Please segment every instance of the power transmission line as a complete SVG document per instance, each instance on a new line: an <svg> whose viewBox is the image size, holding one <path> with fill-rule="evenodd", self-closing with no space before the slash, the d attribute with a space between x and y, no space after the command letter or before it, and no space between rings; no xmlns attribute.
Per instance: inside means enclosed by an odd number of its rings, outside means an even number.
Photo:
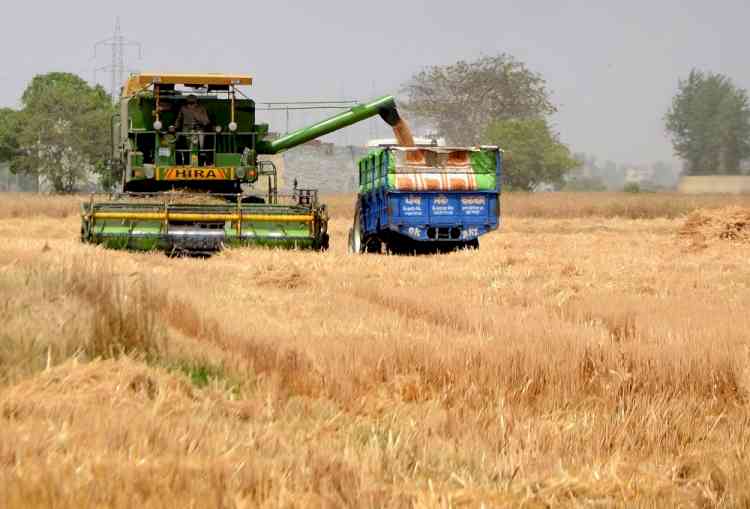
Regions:
<svg viewBox="0 0 750 509"><path fill-rule="evenodd" d="M294 101L280 101L270 102L260 101L256 101L256 104L271 105L338 105L345 104L352 105L356 105L358 101L352 100L322 100L318 101L312 100L298 100Z"/></svg>
<svg viewBox="0 0 750 509"><path fill-rule="evenodd" d="M94 80L96 83L96 71L102 71L111 73L111 78L110 91L113 102L118 100L120 86L124 83L127 71L125 63L125 52L128 47L138 47L138 58L142 58L142 47L139 42L126 39L121 32L120 20L117 16L113 36L95 43L94 48L94 58L97 58L97 50L101 47L109 46L111 49L111 64L94 69Z"/></svg>
<svg viewBox="0 0 750 509"><path fill-rule="evenodd" d="M351 100L324 100L320 101L310 100L298 100L296 101L290 101L256 102L256 111L284 111L286 114L286 133L290 133L290 112L298 110L346 110L357 104L357 101ZM260 108L257 105L262 105Z"/></svg>

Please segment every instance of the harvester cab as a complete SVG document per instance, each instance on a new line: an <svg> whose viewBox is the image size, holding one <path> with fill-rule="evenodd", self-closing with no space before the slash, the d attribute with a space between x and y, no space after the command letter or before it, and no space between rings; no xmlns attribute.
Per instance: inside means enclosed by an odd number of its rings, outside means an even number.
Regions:
<svg viewBox="0 0 750 509"><path fill-rule="evenodd" d="M253 184L258 181L259 171L256 155L257 141L268 133L268 125L255 123L255 103L245 96L240 87L252 85L252 77L244 75L139 74L131 77L125 85L119 109L113 123L116 169L122 172L123 191L128 192L152 192L176 189L192 190L226 194L241 193L241 184Z"/></svg>
<svg viewBox="0 0 750 509"><path fill-rule="evenodd" d="M327 213L315 190L295 188L290 195L279 193L276 166L262 156L276 154L379 114L392 127L400 122L393 97L388 96L366 104L361 104L327 119L274 140L268 139L269 125L256 122L255 102L241 90L254 81L247 75L141 73L130 77L123 87L121 100L113 118L113 171L121 175L122 190L106 203L91 201L82 205L82 241L120 249L210 252L229 246L254 245L324 249L328 246Z"/></svg>

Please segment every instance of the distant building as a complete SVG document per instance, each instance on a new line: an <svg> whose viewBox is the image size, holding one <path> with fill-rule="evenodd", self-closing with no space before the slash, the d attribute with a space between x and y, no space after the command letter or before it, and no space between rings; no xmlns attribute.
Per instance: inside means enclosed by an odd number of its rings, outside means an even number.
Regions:
<svg viewBox="0 0 750 509"><path fill-rule="evenodd" d="M626 183L632 183L641 184L652 181L654 177L654 171L652 167L642 166L637 167L633 166L625 169L625 179Z"/></svg>
<svg viewBox="0 0 750 509"><path fill-rule="evenodd" d="M7 163L0 163L0 191L9 191L12 183L12 179L10 177L10 172Z"/></svg>
<svg viewBox="0 0 750 509"><path fill-rule="evenodd" d="M692 194L735 194L750 193L750 176L742 175L686 175L681 178L679 184L678 188L681 193Z"/></svg>
<svg viewBox="0 0 750 509"><path fill-rule="evenodd" d="M356 146L342 146L316 140L284 152L276 157L275 163L282 177L280 186L286 189L290 189L296 179L300 188L313 188L325 193L352 192L357 189L358 181L357 161L367 153L367 148Z"/></svg>
<svg viewBox="0 0 750 509"><path fill-rule="evenodd" d="M7 192L38 191L38 183L36 177L28 175L15 174L10 171L8 162L0 162L0 192Z"/></svg>

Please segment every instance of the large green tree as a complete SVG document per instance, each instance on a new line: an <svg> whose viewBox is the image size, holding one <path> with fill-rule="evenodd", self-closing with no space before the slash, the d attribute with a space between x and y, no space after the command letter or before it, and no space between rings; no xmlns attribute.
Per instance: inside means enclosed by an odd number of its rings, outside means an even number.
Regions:
<svg viewBox="0 0 750 509"><path fill-rule="evenodd" d="M746 91L735 86L730 78L719 74L709 73L693 70L686 79L679 81L678 90L665 117L666 130L671 136L675 154L686 161L689 173L739 173L742 160L750 156L750 105Z"/></svg>
<svg viewBox="0 0 750 509"><path fill-rule="evenodd" d="M110 98L102 87L89 85L78 76L67 73L51 73L34 77L22 96L22 108L15 118L15 141L17 148L11 160L12 171L44 176L55 190L61 192L71 192L94 171L105 177L110 153L110 125L112 109Z"/></svg>
<svg viewBox="0 0 750 509"><path fill-rule="evenodd" d="M18 150L17 133L17 120L20 112L7 108L0 108L0 162L10 160L16 155Z"/></svg>
<svg viewBox="0 0 750 509"><path fill-rule="evenodd" d="M452 144L466 145L478 143L484 130L491 122L506 119L545 116L556 111L550 100L545 81L540 75L529 70L524 64L507 53L494 56L485 56L473 61L460 61L450 65L429 67L415 74L403 88L409 99L404 108L416 117L427 122Z"/></svg>
<svg viewBox="0 0 750 509"><path fill-rule="evenodd" d="M546 120L542 118L498 120L490 124L483 134L482 141L489 144L499 145L505 150L504 171L504 183L512 189L530 191L534 190L541 183L561 185L565 174L571 170L580 166L583 163L573 156L567 146L560 141L558 136L550 127Z"/></svg>

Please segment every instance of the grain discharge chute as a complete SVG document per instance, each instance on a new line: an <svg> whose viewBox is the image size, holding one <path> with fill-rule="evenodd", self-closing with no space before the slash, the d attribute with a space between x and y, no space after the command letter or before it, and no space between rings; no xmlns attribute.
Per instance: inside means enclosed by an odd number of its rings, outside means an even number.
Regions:
<svg viewBox="0 0 750 509"><path fill-rule="evenodd" d="M240 87L252 85L252 77L243 75L178 74L145 73L132 76L125 84L113 121L113 171L122 175L122 191L106 202L92 201L82 204L81 241L118 249L208 253L232 246L261 245L296 248L324 249L328 247L326 206L318 202L317 190L295 188L290 195L279 194L277 172L273 163L261 157L276 154L377 115L393 127L401 123L393 97L388 96L363 104L274 140L268 139L268 124L256 123L255 102L243 94Z"/></svg>

